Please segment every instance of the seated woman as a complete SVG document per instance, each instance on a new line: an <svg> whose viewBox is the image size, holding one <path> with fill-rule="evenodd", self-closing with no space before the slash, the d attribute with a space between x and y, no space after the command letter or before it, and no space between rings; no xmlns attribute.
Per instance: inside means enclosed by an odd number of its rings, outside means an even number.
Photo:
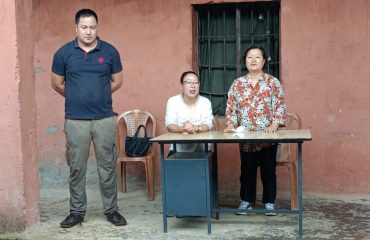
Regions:
<svg viewBox="0 0 370 240"><path fill-rule="evenodd" d="M266 59L265 51L262 47L252 46L245 51L244 59L248 71L247 75L234 80L229 91L226 112L227 126L223 132L233 132L234 128L241 126L253 131L264 131L268 133L272 133L276 131L279 126L285 125L285 120L286 116L283 90L278 79L263 72L263 67L265 63ZM256 177L258 165L260 170L263 187L263 201L266 210L274 210L274 204L276 196L276 159L277 145L266 143L256 143L254 144L240 144L241 167L240 186L240 194L241 202L237 214L246 214L246 209L252 209L252 203L255 202L256 190ZM276 215L270 212L265 215Z"/></svg>
<svg viewBox="0 0 370 240"><path fill-rule="evenodd" d="M169 98L167 103L165 121L166 126L169 132L189 134L192 134L209 131L212 127L212 123L213 119L211 103L207 98L199 95L199 91L200 83L198 75L192 71L187 71L182 74L180 78L181 90L181 94ZM176 144L176 151L181 152L199 152L204 151L204 144ZM173 153L173 147L171 144L169 156Z"/></svg>

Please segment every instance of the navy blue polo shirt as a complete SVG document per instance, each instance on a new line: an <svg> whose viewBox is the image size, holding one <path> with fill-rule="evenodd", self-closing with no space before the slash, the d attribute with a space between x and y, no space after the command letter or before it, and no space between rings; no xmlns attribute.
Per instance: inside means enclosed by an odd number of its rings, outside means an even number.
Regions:
<svg viewBox="0 0 370 240"><path fill-rule="evenodd" d="M91 119L97 120L113 116L111 84L111 75L122 71L122 66L119 53L112 45L99 39L96 48L87 53L78 46L78 38L62 46L54 55L52 67L52 72L58 75L65 77L65 119L81 119L79 120Z"/></svg>

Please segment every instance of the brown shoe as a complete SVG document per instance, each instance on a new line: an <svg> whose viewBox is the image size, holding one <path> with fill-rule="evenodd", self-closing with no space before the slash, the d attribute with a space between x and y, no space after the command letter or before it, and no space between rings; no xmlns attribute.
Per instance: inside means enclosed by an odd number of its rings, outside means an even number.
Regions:
<svg viewBox="0 0 370 240"><path fill-rule="evenodd" d="M84 220L84 216L76 214L70 213L60 224L61 228L68 228L72 227L77 224L79 223L81 224Z"/></svg>
<svg viewBox="0 0 370 240"><path fill-rule="evenodd" d="M108 221L117 226L122 226L127 224L127 223L126 219L118 212L117 211L107 214L106 215Z"/></svg>

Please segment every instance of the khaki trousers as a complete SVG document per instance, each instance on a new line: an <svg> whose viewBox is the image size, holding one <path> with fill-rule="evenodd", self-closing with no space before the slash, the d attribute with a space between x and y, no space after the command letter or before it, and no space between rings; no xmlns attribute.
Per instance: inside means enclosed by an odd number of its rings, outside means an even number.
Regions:
<svg viewBox="0 0 370 240"><path fill-rule="evenodd" d="M104 213L107 214L118 210L117 201L117 182L115 169L117 157L117 152L115 144L116 130L116 120L112 117L99 120L72 120L66 119L64 129L66 140L66 157L67 163L70 168L69 184L70 196L70 212L76 214L85 215L87 206L86 189L86 176L87 164L91 142L93 143L97 164L97 170L99 178L100 191L104 209Z"/></svg>

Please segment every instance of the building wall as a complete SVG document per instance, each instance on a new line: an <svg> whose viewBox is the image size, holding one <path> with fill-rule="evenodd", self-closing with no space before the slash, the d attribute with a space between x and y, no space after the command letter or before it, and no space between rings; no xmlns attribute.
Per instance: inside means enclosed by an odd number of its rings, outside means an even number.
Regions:
<svg viewBox="0 0 370 240"><path fill-rule="evenodd" d="M370 53L370 24L370 2L366 0L342 0L338 1L324 0L297 1L291 0L282 0L281 5L281 40L282 78L284 82L289 108L301 114L303 119L305 128L311 128L313 136L313 141L304 145L304 187L306 191L330 193L370 193L370 159L367 152L370 130L367 126L370 115L370 99L368 86L370 82L370 70L368 66Z"/></svg>
<svg viewBox="0 0 370 240"><path fill-rule="evenodd" d="M313 141L303 144L303 152L304 191L319 193L368 193L370 189L370 161L365 153L369 132L367 120L370 114L370 102L367 94L370 70L367 66L369 53L369 21L370 9L368 0L309 0L303 1L281 0L281 79L285 88L288 111L299 113L303 120L304 128L312 129ZM124 80L122 89L114 93L114 108L117 113L136 108L150 110L156 116L158 123L158 134L166 132L164 124L165 106L168 98L180 92L179 77L182 72L192 67L192 4L208 3L203 0L184 0L180 1L162 0L135 0L65 1L60 12L60 1L33 0L34 20L34 46L35 52L34 65L36 76L37 127L41 181L46 186L56 184L67 184L68 168L64 160L65 143L63 131L64 101L50 86L50 71L53 53L64 43L76 37L73 20L75 12L81 8L93 8L99 16L99 36L116 46L120 53L124 67ZM239 189L239 157L237 145L219 147L220 156L220 180L221 192L238 195ZM286 192L288 188L287 170L278 169L279 191ZM92 183L98 178L94 169L94 158L92 154L89 166L88 181ZM160 168L158 156L155 160L155 169L156 185L160 187ZM139 180L145 179L141 167L131 167L132 176L140 175ZM230 1L212 1L217 3Z"/></svg>
<svg viewBox="0 0 370 240"><path fill-rule="evenodd" d="M0 89L0 112L1 116L0 147L1 164L0 171L0 233L5 229L13 231L22 230L33 223L39 218L38 205L39 198L38 161L37 150L35 84L32 68L33 64L32 17L32 1L10 0L2 0L0 4L1 13L0 18L2 33L0 37L0 50L3 60L0 66L0 73L2 81L2 86Z"/></svg>

